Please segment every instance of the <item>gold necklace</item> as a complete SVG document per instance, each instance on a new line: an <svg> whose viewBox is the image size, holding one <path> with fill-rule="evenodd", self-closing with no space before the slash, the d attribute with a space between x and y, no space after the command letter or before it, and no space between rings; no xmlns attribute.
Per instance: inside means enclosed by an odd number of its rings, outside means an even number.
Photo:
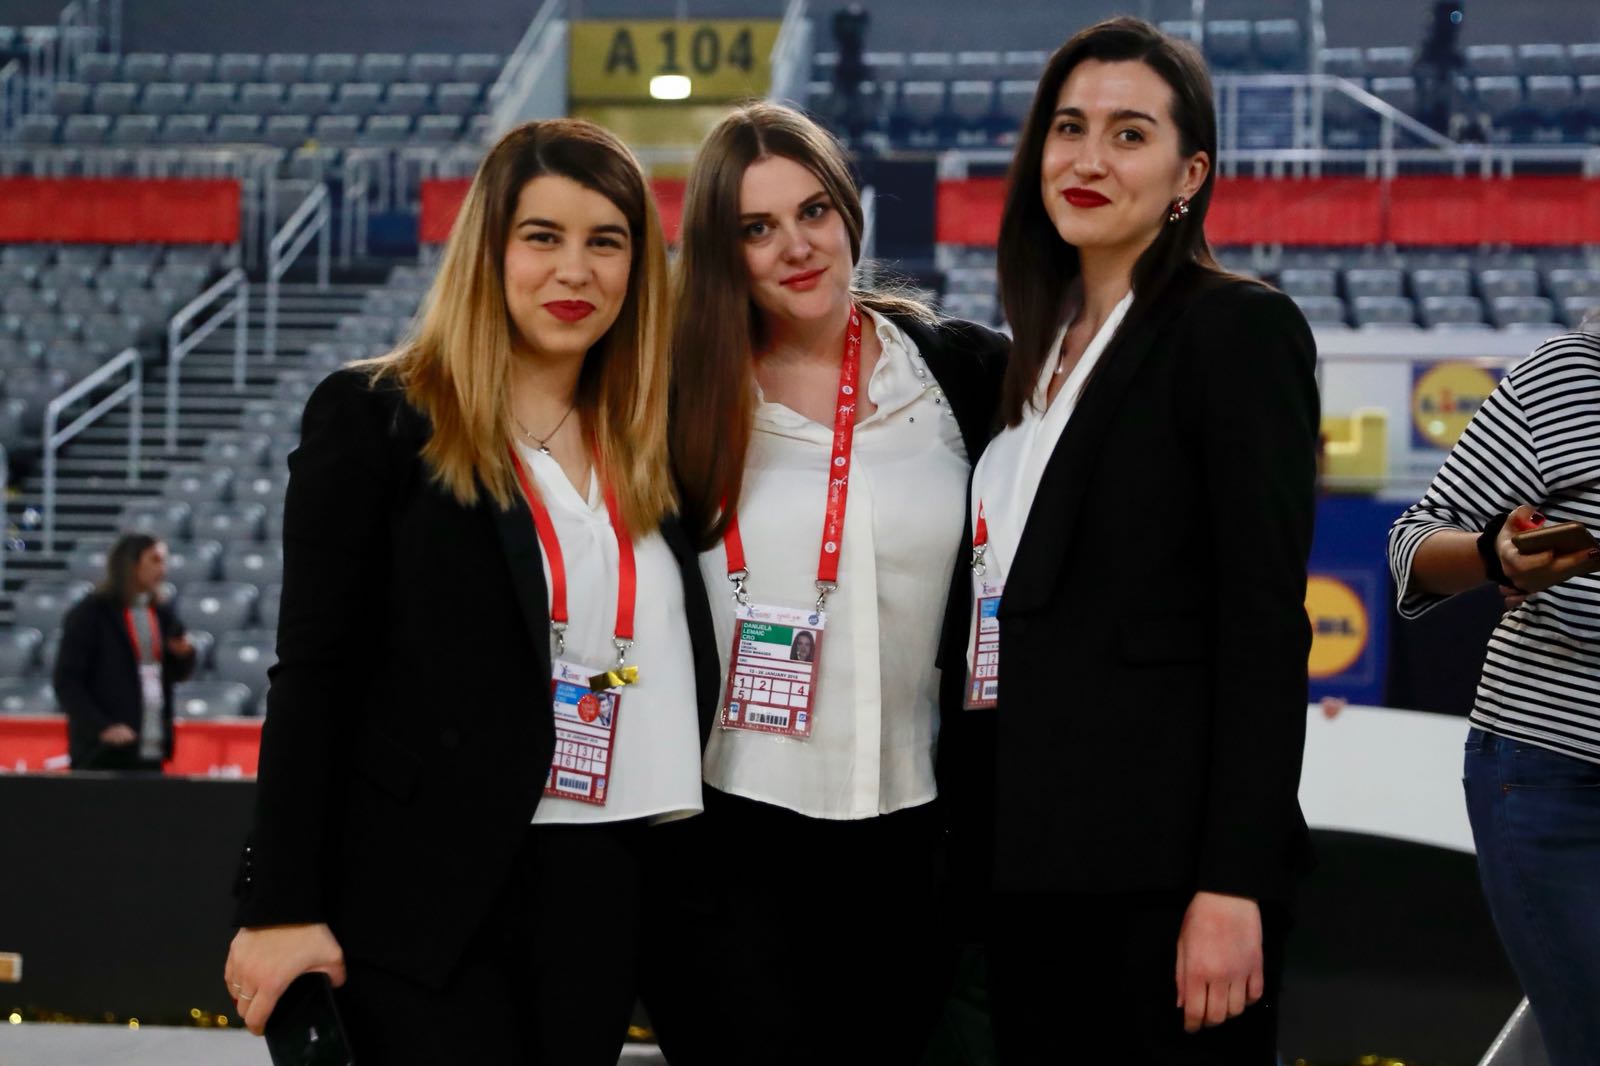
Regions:
<svg viewBox="0 0 1600 1066"><path fill-rule="evenodd" d="M512 417L519 431L532 442L536 444L538 451L546 455L552 454L547 444L560 430L575 409L577 399L574 399L554 428L542 437L528 429L513 412Z"/></svg>

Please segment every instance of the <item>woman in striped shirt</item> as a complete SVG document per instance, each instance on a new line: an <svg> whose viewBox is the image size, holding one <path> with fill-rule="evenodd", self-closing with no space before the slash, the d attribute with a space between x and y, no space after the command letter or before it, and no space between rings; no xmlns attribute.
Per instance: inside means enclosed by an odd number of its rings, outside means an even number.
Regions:
<svg viewBox="0 0 1600 1066"><path fill-rule="evenodd" d="M1471 421L1421 501L1404 512L1390 532L1389 553L1402 617L1415 617L1446 598L1493 579L1503 586L1510 606L1492 635L1471 718L1463 776L1482 882L1500 936L1537 1017L1553 1066L1577 1066L1600 1061L1600 910L1594 903L1600 883L1600 574L1600 549L1522 555L1511 542L1516 532L1573 520L1600 532L1600 334L1579 332L1555 338L1510 370Z"/></svg>

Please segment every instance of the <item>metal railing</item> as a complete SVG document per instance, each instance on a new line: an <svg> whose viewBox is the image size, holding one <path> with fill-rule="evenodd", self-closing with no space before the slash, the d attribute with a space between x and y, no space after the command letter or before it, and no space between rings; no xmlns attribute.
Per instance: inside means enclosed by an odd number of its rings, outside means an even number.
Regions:
<svg viewBox="0 0 1600 1066"><path fill-rule="evenodd" d="M242 391L245 384L247 348L249 286L244 270L235 268L177 312L168 323L168 354L166 390L166 450L170 453L177 451L180 411L180 374L182 364L187 355L231 317L235 322L233 382L235 391ZM204 311L221 301L225 296L227 300L185 338L182 331Z"/></svg>
<svg viewBox="0 0 1600 1066"><path fill-rule="evenodd" d="M292 266L314 237L318 240L317 261L317 284L320 289L326 289L329 284L331 222L330 195L326 184L317 184L269 241L266 280L266 303L263 352L265 358L272 361L276 354L280 286L282 277Z"/></svg>
<svg viewBox="0 0 1600 1066"><path fill-rule="evenodd" d="M0 444L0 589L3 591L7 556L11 548L12 535L7 514L10 478L9 456L4 446Z"/></svg>
<svg viewBox="0 0 1600 1066"><path fill-rule="evenodd" d="M768 95L770 100L805 106L812 56L811 52L812 24L807 15L806 0L789 0L770 57L771 78Z"/></svg>
<svg viewBox="0 0 1600 1066"><path fill-rule="evenodd" d="M140 400L143 386L143 366L137 349L130 346L50 401L45 410L43 429L43 529L44 551L54 551L57 506L58 456L62 447L107 413L125 402L129 402L130 412L127 463L127 479L130 484L137 482L140 470L140 450L142 442L142 416ZM110 392L66 426L58 428L63 413L96 390L109 379L124 371L128 371L128 380Z"/></svg>
<svg viewBox="0 0 1600 1066"><path fill-rule="evenodd" d="M357 257L365 257L367 253L370 217L369 182L364 173L348 170L341 191L342 206L340 216L340 266L348 271Z"/></svg>
<svg viewBox="0 0 1600 1066"><path fill-rule="evenodd" d="M528 105L539 89L551 62L564 57L561 46L565 38L565 26L561 19L565 12L565 0L544 0L487 96L494 134L498 136L525 118L558 116L566 112L564 76L557 90L560 100L552 99L540 111L551 111L548 115L530 113Z"/></svg>
<svg viewBox="0 0 1600 1066"><path fill-rule="evenodd" d="M25 113L26 101L26 88L20 61L13 59L0 68L0 141L8 141L14 138L20 117Z"/></svg>
<svg viewBox="0 0 1600 1066"><path fill-rule="evenodd" d="M871 261L875 256L876 213L876 191L874 186L867 186L861 190L861 203L863 219L860 257L863 262Z"/></svg>

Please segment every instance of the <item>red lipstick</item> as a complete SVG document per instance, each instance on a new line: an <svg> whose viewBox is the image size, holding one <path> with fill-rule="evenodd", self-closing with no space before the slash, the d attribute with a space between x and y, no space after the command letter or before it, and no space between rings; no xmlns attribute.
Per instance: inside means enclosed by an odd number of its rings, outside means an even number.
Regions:
<svg viewBox="0 0 1600 1066"><path fill-rule="evenodd" d="M809 291L815 287L819 279L825 272L825 267L793 275L780 281L781 284L796 291Z"/></svg>
<svg viewBox="0 0 1600 1066"><path fill-rule="evenodd" d="M542 306L555 317L565 322L578 322L594 312L595 308L591 303L581 300L549 301Z"/></svg>
<svg viewBox="0 0 1600 1066"><path fill-rule="evenodd" d="M1074 207L1085 208L1092 208L1111 204L1110 199L1101 194L1087 188L1069 188L1062 193L1063 198Z"/></svg>

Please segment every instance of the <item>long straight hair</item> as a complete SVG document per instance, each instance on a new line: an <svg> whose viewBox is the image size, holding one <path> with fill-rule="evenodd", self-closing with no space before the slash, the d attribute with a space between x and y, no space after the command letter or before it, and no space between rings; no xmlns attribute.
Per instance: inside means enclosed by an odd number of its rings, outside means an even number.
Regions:
<svg viewBox="0 0 1600 1066"><path fill-rule="evenodd" d="M711 131L696 154L686 185L675 290L676 314L673 344L672 454L679 481L684 525L702 549L719 539L741 494L747 452L753 433L755 403L752 385L755 353L766 341L764 320L751 297L740 222L740 189L746 169L760 160L781 156L813 172L846 226L853 263L859 264L865 215L843 148L829 133L798 111L762 101L735 109ZM889 291L852 289L856 304L883 313L896 313L930 321L936 316L921 303Z"/></svg>
<svg viewBox="0 0 1600 1066"><path fill-rule="evenodd" d="M667 403L669 384L669 283L660 217L637 160L613 134L586 120L560 119L525 123L507 133L490 151L477 171L454 224L414 335L392 352L366 364L377 378L392 377L401 384L410 403L430 418L433 432L421 453L436 480L468 507L485 491L502 508L509 508L518 490L507 446L512 439L510 397L513 330L505 295L504 258L519 195L527 183L545 174L565 177L608 198L625 216L632 240L628 288L617 321L586 355L578 385L577 407L598 444L598 468L616 495L624 524L632 536L652 531L676 505L667 447Z"/></svg>
<svg viewBox="0 0 1600 1066"><path fill-rule="evenodd" d="M158 538L142 533L125 533L118 537L107 553L105 577L96 589L97 594L123 607L131 605L135 598L135 571L144 553L161 542ZM155 595L159 599L159 589Z"/></svg>
<svg viewBox="0 0 1600 1066"><path fill-rule="evenodd" d="M1094 24L1073 36L1052 55L1041 77L1010 168L998 242L997 268L1002 301L1014 338L1002 391L1001 418L1010 427L1020 423L1050 349L1069 312L1064 296L1082 271L1078 249L1059 238L1041 195L1042 158L1061 88L1074 68L1085 60L1144 62L1172 88L1171 117L1179 134L1179 150L1185 158L1204 151L1211 164L1202 185L1188 205L1188 214L1176 222L1166 223L1135 263L1132 275L1133 302L1122 329L1160 302L1173 279L1187 266L1194 266L1218 279L1232 276L1218 265L1206 240L1204 223L1216 180L1217 124L1211 83L1203 58L1192 44L1166 35L1146 21L1121 16Z"/></svg>

